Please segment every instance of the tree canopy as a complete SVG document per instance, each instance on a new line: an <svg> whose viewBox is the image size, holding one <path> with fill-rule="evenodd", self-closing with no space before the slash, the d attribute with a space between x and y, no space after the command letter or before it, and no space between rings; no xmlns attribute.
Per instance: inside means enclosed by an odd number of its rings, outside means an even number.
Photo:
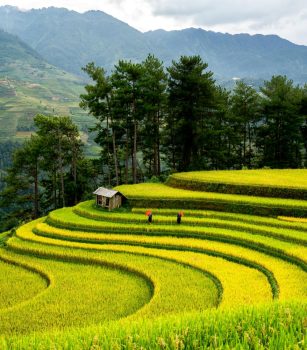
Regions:
<svg viewBox="0 0 307 350"><path fill-rule="evenodd" d="M205 169L233 169L266 167L279 168L290 167L294 168L306 165L307 126L306 117L306 87L294 86L292 81L283 76L274 76L258 90L242 81L238 81L231 92L217 85L213 74L199 56L183 56L165 69L162 62L150 54L141 64L120 60L109 76L103 69L90 62L84 69L94 82L85 86L86 93L81 96L81 106L97 118L95 130L97 134L96 141L101 147L101 161L104 180L110 186L121 183L138 182L172 172Z"/></svg>

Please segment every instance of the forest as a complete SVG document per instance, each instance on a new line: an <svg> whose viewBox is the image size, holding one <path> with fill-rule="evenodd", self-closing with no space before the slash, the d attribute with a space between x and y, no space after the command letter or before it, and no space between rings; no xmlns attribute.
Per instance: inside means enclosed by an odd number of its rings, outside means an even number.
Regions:
<svg viewBox="0 0 307 350"><path fill-rule="evenodd" d="M198 56L183 56L165 70L162 63L150 54L142 64L121 61L115 66L111 75L107 75L104 70L93 63L88 64L84 69L94 83L85 86L86 94L81 95L81 106L94 116L97 120L95 131L97 132L96 141L101 147L101 160L104 167L105 182L112 186L119 183L140 182L153 176L167 175L171 172L196 170L258 168L266 167L275 168L298 168L306 166L307 128L307 84L303 87L296 86L285 76L273 76L270 81L265 81L259 91L239 80L232 92L217 85L207 64Z"/></svg>
<svg viewBox="0 0 307 350"><path fill-rule="evenodd" d="M72 205L89 197L97 185L111 187L119 184L164 181L170 173L197 170L279 168L302 168L307 166L307 86L297 86L285 76L274 76L257 89L239 80L232 92L216 84L213 73L199 56L183 56L166 68L154 55L149 55L143 63L120 60L109 75L103 68L90 63L83 69L90 79L80 99L80 106L96 118L96 126L89 131L94 133L96 142L101 148L99 159L92 160L85 157L78 130L69 117L38 115L33 119L37 133L22 145L8 143L4 148L6 154L1 174L2 183L0 201L1 231L15 226L24 221L41 216L56 208Z"/></svg>

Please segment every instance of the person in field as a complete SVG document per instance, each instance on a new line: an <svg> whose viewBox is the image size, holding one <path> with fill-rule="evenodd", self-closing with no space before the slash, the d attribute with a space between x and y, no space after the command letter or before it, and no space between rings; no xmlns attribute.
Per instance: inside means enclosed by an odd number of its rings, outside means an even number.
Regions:
<svg viewBox="0 0 307 350"><path fill-rule="evenodd" d="M147 210L145 215L148 217L148 223L151 224L152 222L152 212L149 210Z"/></svg>
<svg viewBox="0 0 307 350"><path fill-rule="evenodd" d="M177 224L181 224L181 219L183 215L183 213L181 210L179 213L178 211L177 218Z"/></svg>

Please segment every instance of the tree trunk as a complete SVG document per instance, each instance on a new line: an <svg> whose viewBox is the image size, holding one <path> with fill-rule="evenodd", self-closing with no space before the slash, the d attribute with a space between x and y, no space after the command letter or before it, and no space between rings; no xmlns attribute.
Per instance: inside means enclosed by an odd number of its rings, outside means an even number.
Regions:
<svg viewBox="0 0 307 350"><path fill-rule="evenodd" d="M57 173L55 168L54 167L53 178L53 187L54 203L54 209L57 209L58 205L57 200Z"/></svg>
<svg viewBox="0 0 307 350"><path fill-rule="evenodd" d="M128 167L129 163L128 165L129 155L129 142L128 138L129 134L128 135L128 130L127 128L126 135L126 143L125 160L125 183L128 184Z"/></svg>
<svg viewBox="0 0 307 350"><path fill-rule="evenodd" d="M160 128L159 130L160 124L160 113L158 113L157 119L158 125L157 123L158 127L157 133L158 131L157 137L158 135L157 140L157 156L158 176L162 175L161 174L161 166L160 149Z"/></svg>
<svg viewBox="0 0 307 350"><path fill-rule="evenodd" d="M58 147L59 155L58 153L59 159L58 157L59 163L60 175L61 189L62 203L62 207L65 207L65 192L64 179L63 162L62 153L62 149L61 140L59 140L59 149Z"/></svg>
<svg viewBox="0 0 307 350"><path fill-rule="evenodd" d="M77 160L75 143L74 143L73 147L73 151L72 168L73 175L74 189L74 204L76 205L78 201L77 194Z"/></svg>
<svg viewBox="0 0 307 350"><path fill-rule="evenodd" d="M115 132L113 128L112 131L112 136L113 150L113 154L115 170L116 180L116 184L118 187L119 183L119 179L118 164L117 158L116 143Z"/></svg>
<svg viewBox="0 0 307 350"><path fill-rule="evenodd" d="M36 161L35 167L34 174L33 178L34 176L34 219L38 218L39 214L39 201L38 178L38 165Z"/></svg>
<svg viewBox="0 0 307 350"><path fill-rule="evenodd" d="M154 175L156 176L160 176L160 144L159 125L160 120L159 116L159 112L157 112L154 119L155 130L156 132L155 131L154 141L155 139L154 146Z"/></svg>
<svg viewBox="0 0 307 350"><path fill-rule="evenodd" d="M115 169L116 183L117 187L119 184L119 175L118 164L116 146L116 141L115 132L113 126L113 111L111 106L110 99L109 95L106 95L106 98L109 112L111 125L112 135L113 154L114 165Z"/></svg>
<svg viewBox="0 0 307 350"><path fill-rule="evenodd" d="M249 151L248 164L249 168L251 168L252 148L252 142L251 129L251 125L252 124L248 123L248 135Z"/></svg>
<svg viewBox="0 0 307 350"><path fill-rule="evenodd" d="M111 172L110 157L109 140L109 115L107 115L107 123L106 127L107 135L107 158L108 174L108 181L109 189L111 186Z"/></svg>
<svg viewBox="0 0 307 350"><path fill-rule="evenodd" d="M137 154L137 123L135 120L134 125L134 136L133 153L132 165L133 177L133 183L136 184L137 182L137 158L136 160Z"/></svg>

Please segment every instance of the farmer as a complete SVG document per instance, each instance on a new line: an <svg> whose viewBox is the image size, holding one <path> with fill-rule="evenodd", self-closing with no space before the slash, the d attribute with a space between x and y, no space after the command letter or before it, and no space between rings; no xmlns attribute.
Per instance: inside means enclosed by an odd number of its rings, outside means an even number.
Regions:
<svg viewBox="0 0 307 350"><path fill-rule="evenodd" d="M146 210L146 215L148 218L148 223L151 224L152 222L152 213L149 209L147 212Z"/></svg>
<svg viewBox="0 0 307 350"><path fill-rule="evenodd" d="M181 223L181 219L183 215L183 213L181 210L179 213L178 211L177 218L177 224L180 224Z"/></svg>

